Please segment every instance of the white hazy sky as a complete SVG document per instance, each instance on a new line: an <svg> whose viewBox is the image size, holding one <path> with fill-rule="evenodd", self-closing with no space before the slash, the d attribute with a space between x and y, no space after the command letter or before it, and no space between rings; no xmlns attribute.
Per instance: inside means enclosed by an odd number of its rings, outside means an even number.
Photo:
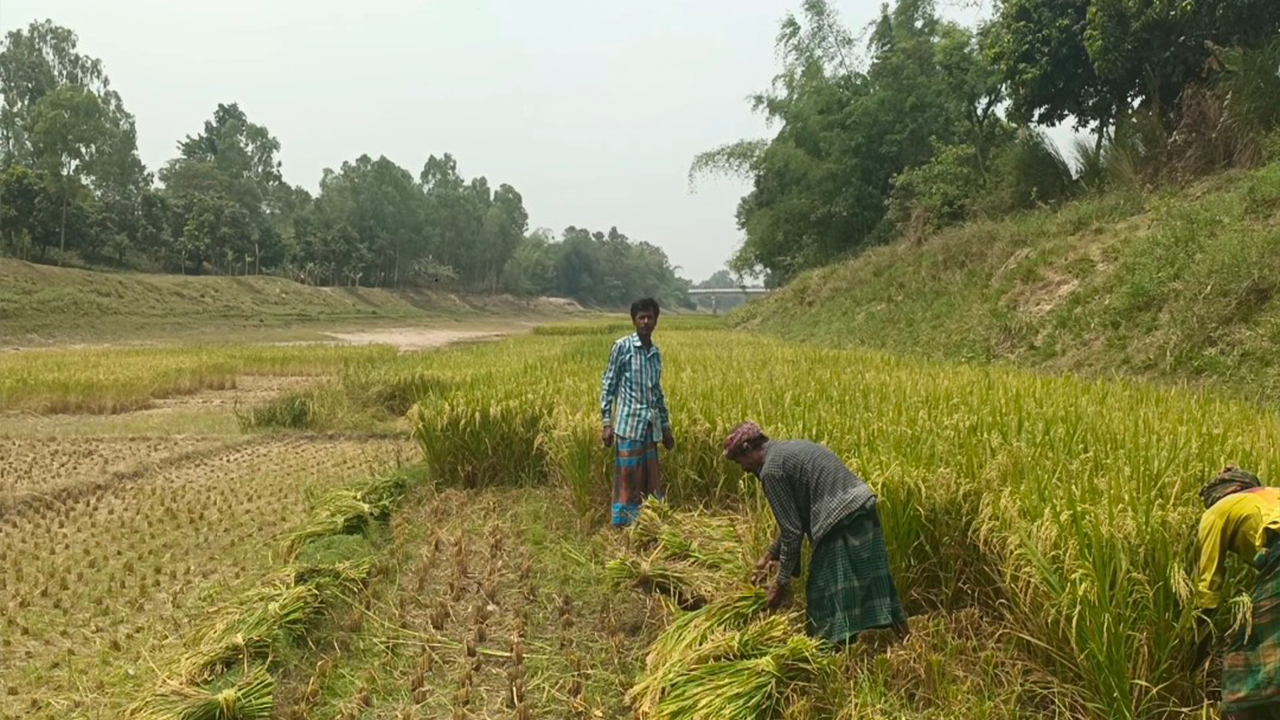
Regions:
<svg viewBox="0 0 1280 720"><path fill-rule="evenodd" d="M768 85L776 70L773 43L779 22L800 0L293 0L0 0L0 30L7 31L46 17L79 33L81 52L100 58L137 123L141 158L153 171L176 154L176 141L198 131L218 102L238 102L252 120L265 125L281 141L284 176L314 192L323 169L365 154L386 156L417 175L429 154L453 153L464 176L486 175L492 185L508 182L522 192L532 227L611 227L663 247L685 276L700 281L721 267L741 240L732 215L747 184L730 180L702 180L692 195L685 177L694 154L729 141L768 134L762 119L752 114L744 98ZM836 0L846 24L858 32L878 14L879 0ZM948 16L972 19L972 12L943 7Z"/></svg>

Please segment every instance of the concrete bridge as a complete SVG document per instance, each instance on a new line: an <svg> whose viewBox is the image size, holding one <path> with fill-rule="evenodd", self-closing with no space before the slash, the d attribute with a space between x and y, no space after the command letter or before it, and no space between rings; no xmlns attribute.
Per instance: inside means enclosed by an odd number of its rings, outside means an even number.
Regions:
<svg viewBox="0 0 1280 720"><path fill-rule="evenodd" d="M705 288L689 289L688 294L694 298L707 296L711 298L713 315L718 313L719 298L730 298L748 300L753 297L765 295L772 291L768 288L758 287L751 287L743 285L731 288Z"/></svg>

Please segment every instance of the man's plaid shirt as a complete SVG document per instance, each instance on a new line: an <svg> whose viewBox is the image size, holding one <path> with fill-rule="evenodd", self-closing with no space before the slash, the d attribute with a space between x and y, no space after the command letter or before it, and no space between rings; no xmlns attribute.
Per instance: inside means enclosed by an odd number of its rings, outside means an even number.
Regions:
<svg viewBox="0 0 1280 720"><path fill-rule="evenodd" d="M613 426L615 435L625 439L650 442L660 441L663 431L670 430L670 421L661 384L662 358L657 346L653 345L646 351L636 333L615 341L603 376L600 403L604 426Z"/></svg>

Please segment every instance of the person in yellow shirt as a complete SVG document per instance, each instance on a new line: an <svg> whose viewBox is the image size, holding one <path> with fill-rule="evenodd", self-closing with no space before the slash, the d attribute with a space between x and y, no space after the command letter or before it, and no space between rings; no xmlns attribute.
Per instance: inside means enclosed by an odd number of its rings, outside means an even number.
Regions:
<svg viewBox="0 0 1280 720"><path fill-rule="evenodd" d="M1210 634L1207 630L1207 617L1222 604L1227 553L1234 553L1258 570L1257 582L1252 598L1252 621L1232 644L1223 659L1222 696L1222 713L1224 720L1255 720L1280 717L1280 488L1264 487L1255 474L1229 466L1199 491L1206 510L1201 520L1198 535L1199 557L1196 594L1204 628L1195 651L1194 665L1198 668L1208 656Z"/></svg>

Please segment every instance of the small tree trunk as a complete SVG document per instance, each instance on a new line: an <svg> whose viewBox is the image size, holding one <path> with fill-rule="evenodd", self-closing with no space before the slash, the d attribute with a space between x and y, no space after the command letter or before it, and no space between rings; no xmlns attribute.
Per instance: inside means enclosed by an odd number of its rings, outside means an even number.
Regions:
<svg viewBox="0 0 1280 720"><path fill-rule="evenodd" d="M65 255L65 238L66 222L69 200L65 187L64 187L60 229L60 255ZM59 264L63 263L65 259L64 257L59 257Z"/></svg>

